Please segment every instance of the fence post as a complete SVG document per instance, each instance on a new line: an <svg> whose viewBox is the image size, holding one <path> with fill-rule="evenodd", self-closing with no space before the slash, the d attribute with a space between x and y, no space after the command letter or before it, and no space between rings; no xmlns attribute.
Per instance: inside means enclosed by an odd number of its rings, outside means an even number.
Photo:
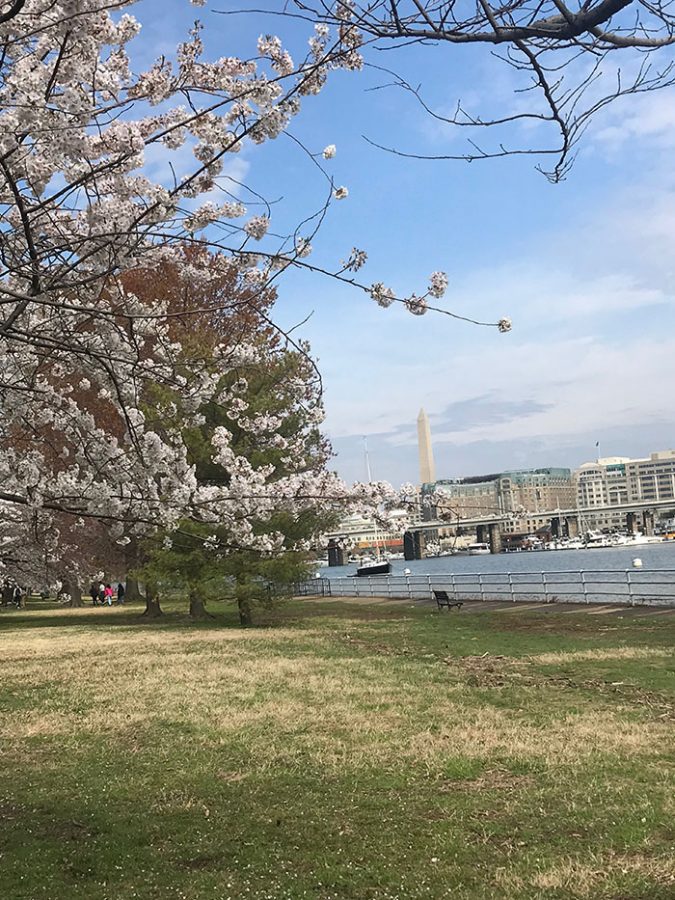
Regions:
<svg viewBox="0 0 675 900"><path fill-rule="evenodd" d="M632 590L633 584L631 580L630 570L626 570L626 578L628 589L628 602L630 606L634 606L633 599L633 594Z"/></svg>
<svg viewBox="0 0 675 900"><path fill-rule="evenodd" d="M547 586L546 573L542 571L542 580L544 596L544 601L548 603L548 593Z"/></svg>
<svg viewBox="0 0 675 900"><path fill-rule="evenodd" d="M515 602L514 587L513 582L512 575L509 571L508 575L508 579L510 591L511 598L513 602Z"/></svg>
<svg viewBox="0 0 675 900"><path fill-rule="evenodd" d="M457 588L456 581L454 573L451 573L451 577L453 593L453 600L456 601L458 600L457 592Z"/></svg>
<svg viewBox="0 0 675 900"><path fill-rule="evenodd" d="M411 591L410 578L410 576L406 575L405 577L406 585L407 589L408 599L412 600L413 599Z"/></svg>
<svg viewBox="0 0 675 900"><path fill-rule="evenodd" d="M478 580L480 593L481 601L485 600L484 588L482 579L482 575L480 572L478 575Z"/></svg>
<svg viewBox="0 0 675 900"><path fill-rule="evenodd" d="M584 570L581 570L580 574L584 600L585 603L589 603L588 595L587 582L586 584L585 574Z"/></svg>
<svg viewBox="0 0 675 900"><path fill-rule="evenodd" d="M427 574L427 581L428 585L429 597L431 599L433 599L433 591L431 583L431 576Z"/></svg>

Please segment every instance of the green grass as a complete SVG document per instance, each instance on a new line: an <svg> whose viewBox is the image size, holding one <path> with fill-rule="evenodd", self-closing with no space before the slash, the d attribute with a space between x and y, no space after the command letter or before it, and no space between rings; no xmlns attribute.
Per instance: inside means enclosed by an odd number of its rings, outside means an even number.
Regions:
<svg viewBox="0 0 675 900"><path fill-rule="evenodd" d="M449 614L407 604L296 601L260 614L260 627L241 632L233 608L220 605L213 621L192 624L176 604L159 623L139 621L138 608L69 610L42 604L26 611L0 612L0 721L2 725L2 775L0 779L0 896L9 900L114 900L261 898L586 898L663 900L675 896L673 808L674 613L596 614L585 609L471 608Z"/></svg>

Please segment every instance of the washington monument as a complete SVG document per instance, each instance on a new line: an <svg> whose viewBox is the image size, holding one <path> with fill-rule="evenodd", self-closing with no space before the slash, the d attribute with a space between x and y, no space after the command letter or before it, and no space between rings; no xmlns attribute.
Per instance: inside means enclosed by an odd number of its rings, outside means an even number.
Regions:
<svg viewBox="0 0 675 900"><path fill-rule="evenodd" d="M420 484L432 483L436 480L430 429L428 417L424 409L420 409L417 421L419 459L420 479Z"/></svg>

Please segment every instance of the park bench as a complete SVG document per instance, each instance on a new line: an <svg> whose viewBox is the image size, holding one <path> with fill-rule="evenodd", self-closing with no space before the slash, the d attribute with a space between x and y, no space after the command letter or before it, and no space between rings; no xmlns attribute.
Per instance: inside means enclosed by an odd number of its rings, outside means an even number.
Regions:
<svg viewBox="0 0 675 900"><path fill-rule="evenodd" d="M453 607L461 608L464 601L452 600L446 591L442 590L432 590L439 609L445 607L449 610Z"/></svg>

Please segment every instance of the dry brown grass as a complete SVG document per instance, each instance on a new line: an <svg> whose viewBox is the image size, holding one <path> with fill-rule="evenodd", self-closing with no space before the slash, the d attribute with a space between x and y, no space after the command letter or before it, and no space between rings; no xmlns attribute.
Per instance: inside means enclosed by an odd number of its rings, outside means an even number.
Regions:
<svg viewBox="0 0 675 900"><path fill-rule="evenodd" d="M628 756L653 754L667 740L668 728L662 721L638 722L622 718L621 709L570 714L535 725L525 714L480 704L461 683L427 684L419 678L416 661L379 655L323 655L322 650L337 639L325 631L304 629L164 631L99 631L49 628L15 632L5 638L2 678L5 684L30 685L54 694L54 700L8 710L2 726L6 738L19 741L36 736L65 738L74 733L125 735L166 722L190 723L195 743L217 747L237 734L255 744L260 767L296 758L335 768L398 764L403 757L437 770L452 755L485 760L493 755L571 763L598 752ZM586 654L541 654L532 661L544 662L575 658L636 658L664 651L590 651Z"/></svg>
<svg viewBox="0 0 675 900"><path fill-rule="evenodd" d="M604 895L603 888L617 876L637 876L663 888L672 885L675 894L675 867L672 860L664 857L651 857L640 853L622 854L609 852L601 855L587 854L584 860L567 858L546 869L533 873L528 879L506 870L497 870L495 881L498 886L512 892L514 896L531 892L533 888L540 892L561 891L570 898L592 898ZM623 893L616 896L628 896Z"/></svg>
<svg viewBox="0 0 675 900"><path fill-rule="evenodd" d="M578 661L628 660L671 657L675 658L675 653L671 650L660 648L638 647L621 647L617 648L544 653L527 657L530 662L545 665L555 665Z"/></svg>

